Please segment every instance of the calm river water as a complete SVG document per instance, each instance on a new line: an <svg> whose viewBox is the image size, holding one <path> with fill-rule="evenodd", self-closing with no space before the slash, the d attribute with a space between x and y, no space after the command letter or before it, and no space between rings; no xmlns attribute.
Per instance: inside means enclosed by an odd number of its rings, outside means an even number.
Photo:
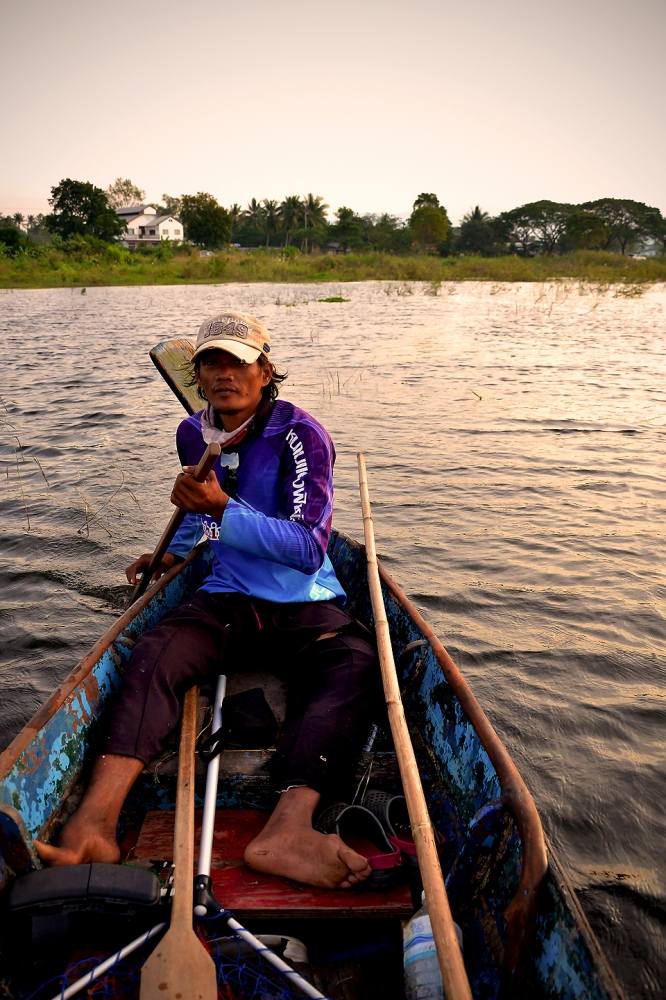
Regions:
<svg viewBox="0 0 666 1000"><path fill-rule="evenodd" d="M0 378L0 729L4 746L116 615L125 597L123 567L155 542L171 510L168 497L177 465L172 438L182 411L147 359L148 348L164 337L194 333L203 317L230 306L257 313L272 329L277 363L290 371L282 392L323 420L336 441L336 525L357 537L362 535L354 453L366 451L378 547L390 571L424 613L461 667L524 775L594 927L630 997L658 997L666 977L666 884L665 861L666 585L664 537L666 434L666 287L635 296L570 285L536 285L360 283L322 286L244 285L0 292L0 329L5 360ZM344 302L319 301L337 294Z"/></svg>

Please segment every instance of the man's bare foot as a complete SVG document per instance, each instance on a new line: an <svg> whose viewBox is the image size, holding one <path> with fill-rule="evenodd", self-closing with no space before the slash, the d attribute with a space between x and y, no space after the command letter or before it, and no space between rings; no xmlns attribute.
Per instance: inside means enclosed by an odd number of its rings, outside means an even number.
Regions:
<svg viewBox="0 0 666 1000"><path fill-rule="evenodd" d="M35 841L35 848L41 860L46 864L60 866L97 862L117 863L120 859L120 850L116 840L116 829L121 809L126 796L144 766L137 758L114 755L104 755L96 761L88 788L78 809L67 822L61 831L58 846Z"/></svg>
<svg viewBox="0 0 666 1000"><path fill-rule="evenodd" d="M350 888L367 878L372 873L367 859L349 847L335 834L322 834L312 828L311 821L314 809L319 800L319 794L308 788L295 788L283 793L276 808L263 829L250 843L245 850L244 859L247 865L255 870L288 878L309 885L325 888Z"/></svg>
<svg viewBox="0 0 666 1000"><path fill-rule="evenodd" d="M114 838L110 838L88 831L84 838L78 840L70 847L64 842L57 846L34 840L35 847L38 855L45 864L53 866L64 866L98 862L117 863L120 859L120 850Z"/></svg>
<svg viewBox="0 0 666 1000"><path fill-rule="evenodd" d="M246 848L244 858L247 865L255 870L288 878L308 885L326 888L349 888L368 877L371 870L366 858L347 847L337 835L320 833L310 828L291 834L287 831L269 831L265 828Z"/></svg>

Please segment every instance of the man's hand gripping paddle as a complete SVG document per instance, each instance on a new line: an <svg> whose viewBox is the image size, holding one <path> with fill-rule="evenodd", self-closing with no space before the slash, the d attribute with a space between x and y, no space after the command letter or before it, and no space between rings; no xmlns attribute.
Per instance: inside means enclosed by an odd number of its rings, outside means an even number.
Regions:
<svg viewBox="0 0 666 1000"><path fill-rule="evenodd" d="M136 585L128 602L128 606L134 603L145 591L149 583L160 564L173 538L185 515L185 511L177 509L173 514L158 543L152 555L150 562L143 573L142 577ZM194 479L201 483L205 480L221 452L221 446L217 443L210 443L193 474Z"/></svg>

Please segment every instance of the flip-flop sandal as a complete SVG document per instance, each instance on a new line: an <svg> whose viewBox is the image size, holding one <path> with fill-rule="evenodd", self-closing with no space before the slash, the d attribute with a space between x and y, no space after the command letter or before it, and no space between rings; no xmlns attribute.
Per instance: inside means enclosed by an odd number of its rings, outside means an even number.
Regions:
<svg viewBox="0 0 666 1000"><path fill-rule="evenodd" d="M380 822L391 844L400 851L405 863L411 867L418 867L418 860L405 799L403 795L393 795L380 789L368 789L363 797L363 806L371 812ZM440 837L436 835L438 842Z"/></svg>
<svg viewBox="0 0 666 1000"><path fill-rule="evenodd" d="M315 828L324 833L335 832L345 844L367 859L372 871L369 877L358 883L358 888L378 890L387 888L394 884L401 871L402 862L399 849L391 843L377 817L365 806L336 803L323 811L316 821Z"/></svg>

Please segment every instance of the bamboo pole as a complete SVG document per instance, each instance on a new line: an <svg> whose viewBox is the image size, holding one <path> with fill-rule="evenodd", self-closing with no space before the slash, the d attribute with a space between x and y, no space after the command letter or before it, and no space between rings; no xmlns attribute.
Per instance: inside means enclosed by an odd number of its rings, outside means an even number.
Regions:
<svg viewBox="0 0 666 1000"><path fill-rule="evenodd" d="M441 870L433 831L404 712L391 644L388 622L381 589L364 455L358 452L357 458L366 550L369 588L375 624L382 678L390 725L402 782L442 976L446 1000L473 1000L458 941Z"/></svg>

